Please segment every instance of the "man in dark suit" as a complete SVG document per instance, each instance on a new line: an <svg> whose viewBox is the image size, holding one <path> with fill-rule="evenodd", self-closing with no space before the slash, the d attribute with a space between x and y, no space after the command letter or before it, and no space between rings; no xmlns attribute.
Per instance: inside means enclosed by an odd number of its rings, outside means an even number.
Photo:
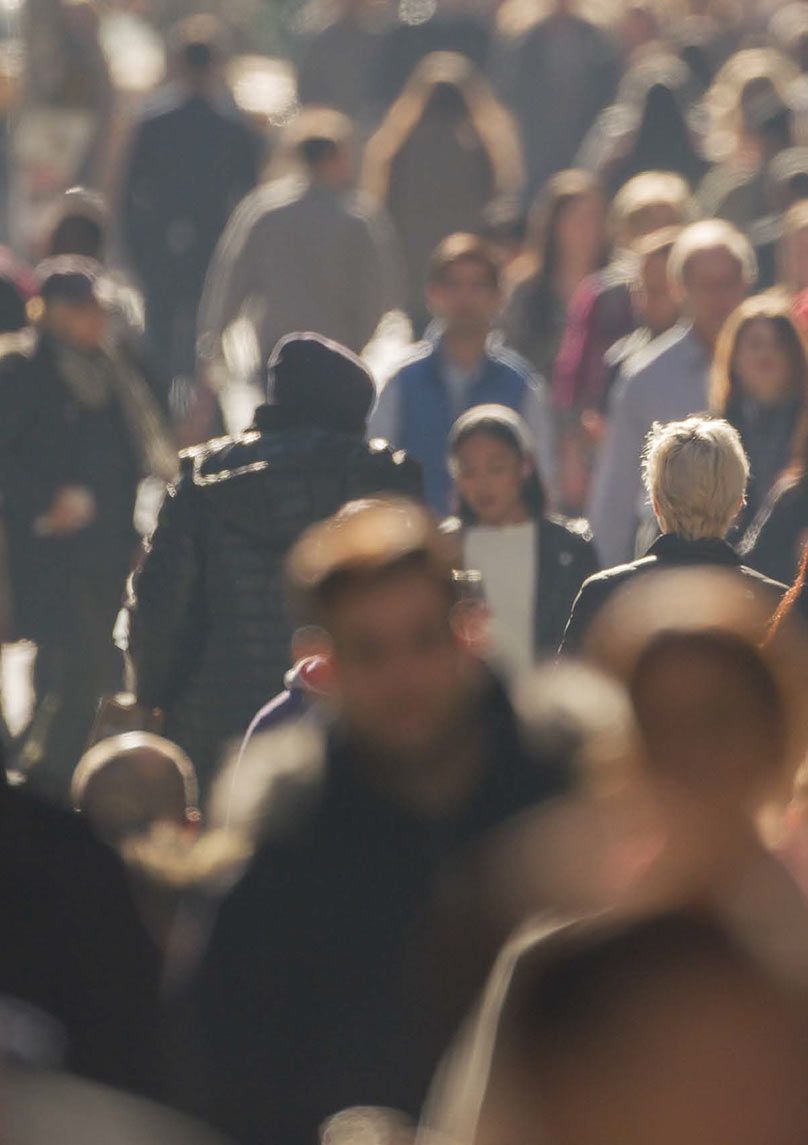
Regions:
<svg viewBox="0 0 808 1145"><path fill-rule="evenodd" d="M561 649L562 653L579 653L597 614L614 593L635 578L657 570L699 566L715 566L735 569L752 583L769 590L775 603L785 591L785 587L746 567L725 538L745 501L750 466L737 431L724 420L693 416L684 421L654 426L649 436L643 460L643 478L662 534L656 539L643 559L599 573L585 582L574 605Z"/></svg>
<svg viewBox="0 0 808 1145"><path fill-rule="evenodd" d="M232 210L257 183L262 146L260 138L240 114L220 78L222 53L217 26L210 18L196 17L182 24L175 33L175 82L164 88L136 126L123 182L122 227L131 265L140 277L146 305L146 332L155 360L167 378L193 374L195 360L196 316L210 258Z"/></svg>

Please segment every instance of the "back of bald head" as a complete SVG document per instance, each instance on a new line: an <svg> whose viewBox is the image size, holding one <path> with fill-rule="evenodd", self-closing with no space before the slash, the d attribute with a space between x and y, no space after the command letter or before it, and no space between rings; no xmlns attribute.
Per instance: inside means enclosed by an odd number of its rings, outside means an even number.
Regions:
<svg viewBox="0 0 808 1145"><path fill-rule="evenodd" d="M84 814L96 832L113 845L119 845L128 839L146 832L157 823L164 822L184 826L196 818L197 782L192 762L177 745L161 737L147 733L133 732L103 740L87 752L78 765L71 786L71 798L75 809Z"/></svg>

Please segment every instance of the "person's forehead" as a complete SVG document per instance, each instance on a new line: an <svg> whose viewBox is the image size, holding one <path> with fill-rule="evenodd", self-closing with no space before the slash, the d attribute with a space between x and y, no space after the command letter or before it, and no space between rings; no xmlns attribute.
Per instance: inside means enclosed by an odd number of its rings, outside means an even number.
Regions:
<svg viewBox="0 0 808 1145"><path fill-rule="evenodd" d="M443 276L444 282L454 281L471 278L483 278L487 282L491 282L492 270L479 258L470 255L460 258L446 267Z"/></svg>
<svg viewBox="0 0 808 1145"><path fill-rule="evenodd" d="M414 624L427 612L431 615L448 615L450 610L448 588L426 569L409 567L391 571L378 579L346 585L333 602L329 624L350 633L365 617L374 624L394 619Z"/></svg>

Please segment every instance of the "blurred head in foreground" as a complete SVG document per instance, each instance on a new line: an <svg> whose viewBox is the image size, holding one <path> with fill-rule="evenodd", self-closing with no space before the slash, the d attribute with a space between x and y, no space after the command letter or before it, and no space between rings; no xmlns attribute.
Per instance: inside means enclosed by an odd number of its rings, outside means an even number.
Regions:
<svg viewBox="0 0 808 1145"><path fill-rule="evenodd" d="M622 898L653 857L659 835L641 771L640 739L629 696L622 684L589 665L562 661L558 666L541 668L521 682L514 701L526 750L539 767L548 754L569 761L569 787L564 797L523 816L498 839L498 851L492 854L488 876L497 883L497 900L514 903L514 924L547 908L568 916L606 908Z"/></svg>
<svg viewBox="0 0 808 1145"><path fill-rule="evenodd" d="M78 764L71 784L71 796L74 807L84 815L99 836L116 847L137 836L145 835L155 825L163 822L182 827L197 823L197 781L192 762L177 745L159 736L141 732L132 732L104 739L88 751Z"/></svg>
<svg viewBox="0 0 808 1145"><path fill-rule="evenodd" d="M575 925L557 932L526 951L518 961L499 1022L488 1097L475 1143L502 1140L559 1145L674 1145L731 1142L735 1145L799 1145L808 1135L808 1093L803 1081L808 1062L808 1030L803 1004L770 980L759 964L714 920L678 911L632 921Z"/></svg>
<svg viewBox="0 0 808 1145"><path fill-rule="evenodd" d="M454 623L457 592L453 575L451 547L426 510L406 500L359 503L307 532L289 558L291 587L307 622L320 626L330 637L334 692L344 723L354 741L394 763L431 765L448 748L455 749L473 703L476 663L465 646Z"/></svg>
<svg viewBox="0 0 808 1145"><path fill-rule="evenodd" d="M680 830L689 835L692 863L731 854L751 833L759 813L768 805L787 799L808 744L805 687L808 671L803 631L786 624L769 640L771 600L740 577L718 570L693 569L667 573L636 583L606 606L590 634L589 650L595 661L628 685L642 737L646 771Z"/></svg>

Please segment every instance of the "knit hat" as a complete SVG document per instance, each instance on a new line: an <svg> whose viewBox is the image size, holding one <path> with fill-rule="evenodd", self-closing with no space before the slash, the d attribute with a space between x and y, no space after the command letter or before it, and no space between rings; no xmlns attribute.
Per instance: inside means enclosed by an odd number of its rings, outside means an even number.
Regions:
<svg viewBox="0 0 808 1145"><path fill-rule="evenodd" d="M269 403L307 424L349 433L364 434L367 420L375 398L375 386L371 375L359 358L340 345L313 333L294 333L283 338L274 349L267 367L267 397Z"/></svg>

